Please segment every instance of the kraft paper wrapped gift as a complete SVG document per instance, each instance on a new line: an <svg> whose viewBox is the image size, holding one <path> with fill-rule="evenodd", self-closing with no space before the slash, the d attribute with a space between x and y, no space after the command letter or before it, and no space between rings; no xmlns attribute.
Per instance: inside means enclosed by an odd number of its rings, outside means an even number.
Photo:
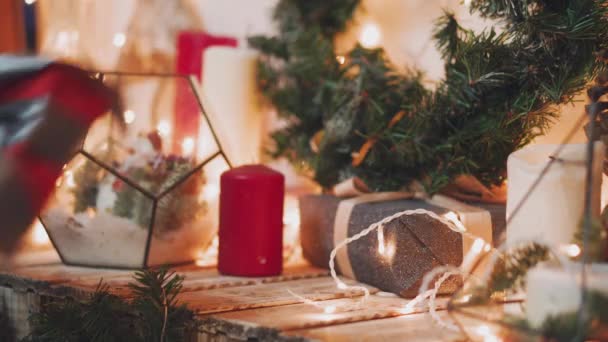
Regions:
<svg viewBox="0 0 608 342"><path fill-rule="evenodd" d="M336 259L337 271L346 276L402 296L411 297L417 295L423 276L438 265L461 265L466 254L474 241L451 229L446 225L425 215L401 216L385 226L381 235L374 232L350 244L338 252ZM436 196L429 200L417 199L410 196L389 195L387 201L382 194L370 194L348 199L328 195L308 195L300 198L301 229L301 241L304 257L314 265L327 268L331 251L337 243L366 229L369 225L395 213L410 209L427 209L440 216L453 212L467 227L468 231L490 243L497 240L505 228L505 206L500 204L465 204L443 196ZM442 285L439 294L453 293L463 281L458 277L451 277Z"/></svg>

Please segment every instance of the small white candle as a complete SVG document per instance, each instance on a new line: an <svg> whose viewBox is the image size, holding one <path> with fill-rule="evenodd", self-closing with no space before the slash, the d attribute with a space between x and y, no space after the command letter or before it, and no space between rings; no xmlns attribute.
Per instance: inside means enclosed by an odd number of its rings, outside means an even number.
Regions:
<svg viewBox="0 0 608 342"><path fill-rule="evenodd" d="M511 154L508 159L508 183L507 216L510 220L507 230L507 241L510 245L525 241L540 241L557 247L571 242L576 231L581 221L584 207L586 172L585 162L586 158L586 144L570 144L565 146L559 156L551 156L557 150L557 145L531 145ZM594 145L593 186L591 206L593 215L599 216L602 173L602 168L605 146L599 142ZM552 157L559 158L565 162L557 161L553 164L527 200L514 217L511 217L513 212Z"/></svg>
<svg viewBox="0 0 608 342"><path fill-rule="evenodd" d="M223 146L225 152L234 166L259 162L261 150L263 122L262 112L259 105L259 100L256 82L256 67L257 53L250 49L217 46L205 49L202 82L205 106L208 114Z"/></svg>
<svg viewBox="0 0 608 342"><path fill-rule="evenodd" d="M580 284L581 267L573 267L569 269L565 269L556 267L540 266L529 271L527 277L526 312L526 316L532 327L537 328L541 327L546 318L559 314L573 312L579 309L581 302L581 282ZM587 267L587 287L588 291L594 291L608 295L608 264L593 264Z"/></svg>

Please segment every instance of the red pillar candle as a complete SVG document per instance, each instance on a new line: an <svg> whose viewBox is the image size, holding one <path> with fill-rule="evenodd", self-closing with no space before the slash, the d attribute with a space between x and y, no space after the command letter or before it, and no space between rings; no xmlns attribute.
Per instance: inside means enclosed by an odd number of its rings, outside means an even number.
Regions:
<svg viewBox="0 0 608 342"><path fill-rule="evenodd" d="M282 270L282 246L284 186L284 176L280 173L261 165L246 165L224 172L221 177L219 243L218 267L220 272L227 275L244 276L266 276L279 275Z"/></svg>

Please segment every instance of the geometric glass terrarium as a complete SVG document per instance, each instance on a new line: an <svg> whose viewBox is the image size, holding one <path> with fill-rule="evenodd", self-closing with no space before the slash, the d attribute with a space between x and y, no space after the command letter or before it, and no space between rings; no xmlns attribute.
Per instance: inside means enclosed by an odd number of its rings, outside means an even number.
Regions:
<svg viewBox="0 0 608 342"><path fill-rule="evenodd" d="M91 128L74 158L65 166L63 175L57 180L55 192L40 219L63 262L72 265L121 268L139 268L167 264L175 264L194 261L201 250L209 245L217 230L218 181L220 173L230 166L203 108L192 79L186 76L119 73L99 73L95 75L118 88L124 108L123 118L108 113L98 120Z"/></svg>

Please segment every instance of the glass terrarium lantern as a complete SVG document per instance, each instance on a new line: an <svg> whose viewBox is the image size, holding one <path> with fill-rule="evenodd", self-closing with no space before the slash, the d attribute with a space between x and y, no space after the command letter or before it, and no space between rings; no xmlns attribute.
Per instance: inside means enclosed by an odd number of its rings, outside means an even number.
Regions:
<svg viewBox="0 0 608 342"><path fill-rule="evenodd" d="M187 76L116 73L96 74L105 81L118 86L125 110L121 119L109 113L95 123L89 131L75 157L65 166L63 176L56 182L56 191L40 218L63 262L67 264L119 268L137 268L194 261L211 241L217 230L217 200L219 176L229 165L201 104L193 80Z"/></svg>

